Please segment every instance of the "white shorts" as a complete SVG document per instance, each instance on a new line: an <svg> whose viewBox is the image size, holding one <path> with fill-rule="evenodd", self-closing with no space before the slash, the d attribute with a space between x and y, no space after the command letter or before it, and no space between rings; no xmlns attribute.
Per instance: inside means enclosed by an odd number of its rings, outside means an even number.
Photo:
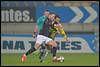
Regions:
<svg viewBox="0 0 100 67"><path fill-rule="evenodd" d="M52 41L52 39L42 35L38 35L37 38L36 43L42 44L44 41L46 45L49 41Z"/></svg>

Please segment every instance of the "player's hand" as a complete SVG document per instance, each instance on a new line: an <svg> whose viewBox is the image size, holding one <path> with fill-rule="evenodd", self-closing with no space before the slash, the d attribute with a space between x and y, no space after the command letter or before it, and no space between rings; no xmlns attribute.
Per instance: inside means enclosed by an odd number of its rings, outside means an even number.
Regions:
<svg viewBox="0 0 100 67"><path fill-rule="evenodd" d="M63 41L70 42L68 38L64 38Z"/></svg>
<svg viewBox="0 0 100 67"><path fill-rule="evenodd" d="M32 35L35 39L37 37L37 33L35 32L34 31L34 35Z"/></svg>
<svg viewBox="0 0 100 67"><path fill-rule="evenodd" d="M36 39L36 35L32 35L34 39L35 37Z"/></svg>

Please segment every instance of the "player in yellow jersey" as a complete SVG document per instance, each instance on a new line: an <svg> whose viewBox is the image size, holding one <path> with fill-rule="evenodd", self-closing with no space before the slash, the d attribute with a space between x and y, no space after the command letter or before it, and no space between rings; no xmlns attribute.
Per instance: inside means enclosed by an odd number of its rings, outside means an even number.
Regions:
<svg viewBox="0 0 100 67"><path fill-rule="evenodd" d="M58 33L62 35L63 35L65 41L69 39L68 38L63 28L63 27L60 22L60 18L57 14L55 17L55 20L51 23L53 24L55 29L52 29L51 31L51 35L50 36L53 40L55 37L57 33L58 35Z"/></svg>

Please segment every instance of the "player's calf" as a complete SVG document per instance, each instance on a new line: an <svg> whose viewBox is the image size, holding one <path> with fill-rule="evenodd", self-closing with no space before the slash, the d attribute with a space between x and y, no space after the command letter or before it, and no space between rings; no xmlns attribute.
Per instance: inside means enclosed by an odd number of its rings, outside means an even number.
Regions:
<svg viewBox="0 0 100 67"><path fill-rule="evenodd" d="M40 62L43 62L45 60L48 53L47 49L46 48L42 51L44 52L41 52L40 58Z"/></svg>
<svg viewBox="0 0 100 67"><path fill-rule="evenodd" d="M40 51L40 57L39 55L40 62L43 62L45 59L48 53L47 49L45 45L45 44L44 42L41 46Z"/></svg>
<svg viewBox="0 0 100 67"><path fill-rule="evenodd" d="M34 48L29 49L26 53L22 55L21 60L22 62L26 61L28 55L37 50L33 47Z"/></svg>
<svg viewBox="0 0 100 67"><path fill-rule="evenodd" d="M56 56L57 48L57 43L55 41L51 41L47 43L48 45L52 46L52 48L53 60Z"/></svg>

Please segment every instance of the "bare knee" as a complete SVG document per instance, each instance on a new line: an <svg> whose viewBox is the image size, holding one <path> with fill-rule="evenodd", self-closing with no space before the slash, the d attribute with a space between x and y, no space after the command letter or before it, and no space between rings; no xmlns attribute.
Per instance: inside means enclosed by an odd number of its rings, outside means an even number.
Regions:
<svg viewBox="0 0 100 67"><path fill-rule="evenodd" d="M53 47L57 47L57 45L56 41L51 41L46 44Z"/></svg>
<svg viewBox="0 0 100 67"><path fill-rule="evenodd" d="M35 49L37 50L40 46L40 44L38 43L35 44Z"/></svg>

